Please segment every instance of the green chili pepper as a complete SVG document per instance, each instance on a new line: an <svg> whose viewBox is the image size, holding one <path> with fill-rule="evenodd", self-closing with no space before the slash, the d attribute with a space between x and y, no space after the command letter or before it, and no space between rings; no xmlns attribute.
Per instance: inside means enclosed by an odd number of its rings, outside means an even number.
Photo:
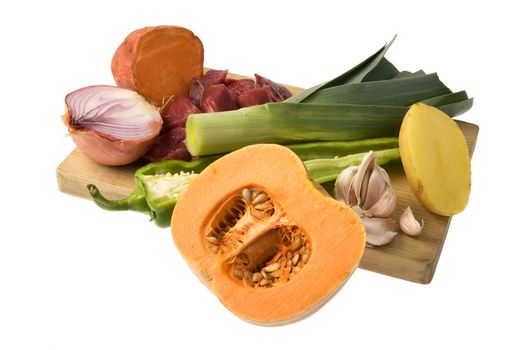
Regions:
<svg viewBox="0 0 525 350"><path fill-rule="evenodd" d="M199 159L192 161L170 160L151 163L138 169L135 174L135 179L142 189L145 194L146 201L150 211L150 217L161 227L166 227L170 225L171 217L174 208L182 192L193 179L212 162L221 157L220 155L213 156L201 157Z"/></svg>
<svg viewBox="0 0 525 350"><path fill-rule="evenodd" d="M135 175L136 188L127 198L116 200L110 200L104 197L96 186L92 184L86 185L95 203L100 207L107 210L132 210L149 213L151 220L161 227L166 227L170 225L171 215L174 207L181 193L193 178L211 163L221 156L208 156L192 161L173 160L151 163L136 170Z"/></svg>
<svg viewBox="0 0 525 350"><path fill-rule="evenodd" d="M384 138L380 138L366 139L354 141L340 141L314 142L286 145L286 147L292 150L302 161L306 161L316 159L327 159L347 156L347 155L379 150L394 148L399 147L398 137L386 137Z"/></svg>
<svg viewBox="0 0 525 350"><path fill-rule="evenodd" d="M145 194L147 204L150 209L150 213L151 219L155 221L160 227L165 227L170 225L171 217L174 208L182 193L191 181L199 175L198 173L189 173L182 171L173 174L170 172L163 174L147 175L139 174L138 177Z"/></svg>
<svg viewBox="0 0 525 350"><path fill-rule="evenodd" d="M172 212L182 192L195 177L210 164L223 155L204 156L192 161L170 160L151 163L136 170L135 174L136 188L127 198L116 200L109 200L102 195L96 186L91 184L87 187L95 203L103 209L112 210L132 210L149 213L152 220L161 227L166 227L170 225ZM351 154L355 154L350 163L360 162L361 153L371 150L375 151L389 149L398 147L398 139L393 137L344 142L337 141L329 142L320 142L296 144L286 146L296 153L300 159L304 161L312 178L320 183L335 179L346 163L346 159L338 158ZM389 153L388 157L396 157L395 153Z"/></svg>
<svg viewBox="0 0 525 350"><path fill-rule="evenodd" d="M359 166L362 160L367 153L367 152L353 154L343 157L331 159L314 159L303 162L311 179L320 184L323 184L335 180L341 172L350 166ZM379 165L385 165L390 163L394 163L400 160L399 148L394 148L390 149L380 150L375 151L376 158Z"/></svg>
<svg viewBox="0 0 525 350"><path fill-rule="evenodd" d="M110 200L104 197L96 186L92 184L88 184L87 187L91 196L96 204L102 208L108 210L132 210L142 212L149 212L149 208L146 201L146 196L144 191L142 187L138 186L127 198L116 200Z"/></svg>

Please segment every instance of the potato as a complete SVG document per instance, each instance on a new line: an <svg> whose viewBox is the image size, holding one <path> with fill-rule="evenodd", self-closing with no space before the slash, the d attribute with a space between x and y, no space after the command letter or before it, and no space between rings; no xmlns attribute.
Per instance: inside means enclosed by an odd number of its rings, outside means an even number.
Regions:
<svg viewBox="0 0 525 350"><path fill-rule="evenodd" d="M466 207L469 198L471 185L471 172L469 152L465 138L459 127L448 115L436 108L420 103L416 103L409 109L402 122L399 137L400 154L404 170L413 192L428 210L439 215L450 216L460 212Z"/></svg>

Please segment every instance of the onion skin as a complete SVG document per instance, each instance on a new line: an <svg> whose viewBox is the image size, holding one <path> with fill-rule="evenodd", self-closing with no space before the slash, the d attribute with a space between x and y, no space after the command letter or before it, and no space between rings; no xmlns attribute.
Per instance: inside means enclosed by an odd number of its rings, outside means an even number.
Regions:
<svg viewBox="0 0 525 350"><path fill-rule="evenodd" d="M151 147L160 133L162 128L162 119L159 114L158 119L152 121L147 124L150 129L149 135L138 139L121 140L111 136L82 127L78 127L72 120L72 111L66 100L66 113L63 118L63 122L68 128L69 133L77 147L90 159L102 165L117 166L127 165L141 158Z"/></svg>
<svg viewBox="0 0 525 350"><path fill-rule="evenodd" d="M81 131L70 131L70 134L77 147L90 159L100 164L114 166L119 166L129 164L137 160L148 151L156 139L156 134L148 139L128 141L124 140L111 140L91 130L83 130Z"/></svg>

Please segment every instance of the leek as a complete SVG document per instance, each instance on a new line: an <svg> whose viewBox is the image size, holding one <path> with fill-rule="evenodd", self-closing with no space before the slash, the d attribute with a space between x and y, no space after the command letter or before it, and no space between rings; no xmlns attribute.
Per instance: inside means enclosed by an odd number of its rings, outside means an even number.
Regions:
<svg viewBox="0 0 525 350"><path fill-rule="evenodd" d="M186 126L186 145L190 154L199 156L223 153L227 153L251 144L262 143L272 143L285 144L310 141L343 141L364 139L388 136L393 136L397 137L402 120L409 107L401 106L374 106L364 105L281 103L269 103L267 104L225 112L208 113L191 115L188 119Z"/></svg>
<svg viewBox="0 0 525 350"><path fill-rule="evenodd" d="M384 56L395 39L395 36L391 41L378 51L367 59L350 70L335 78L325 83L313 87L293 96L286 101L289 102L301 102L319 90L333 86L336 86L351 83L358 83L362 81L367 81L367 78L376 80L389 79L393 69L398 70L384 58Z"/></svg>
<svg viewBox="0 0 525 350"><path fill-rule="evenodd" d="M452 93L439 79L436 73L419 76L413 76L381 81L366 82L359 84L347 84L323 89L307 99L304 103L321 104L347 104L380 105L407 106L419 101L442 95Z"/></svg>

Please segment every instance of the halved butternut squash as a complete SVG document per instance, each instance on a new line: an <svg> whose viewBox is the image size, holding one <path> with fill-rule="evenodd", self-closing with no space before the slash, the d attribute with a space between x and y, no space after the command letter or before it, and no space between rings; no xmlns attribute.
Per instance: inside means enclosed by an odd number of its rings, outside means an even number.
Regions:
<svg viewBox="0 0 525 350"><path fill-rule="evenodd" d="M182 195L173 213L171 225L174 242L190 267L230 311L245 320L261 325L278 325L298 320L314 312L334 295L357 267L365 247L365 230L359 218L350 208L321 192L309 179L303 163L292 151L279 145L261 144L246 147L222 157L207 168L193 181Z"/></svg>

